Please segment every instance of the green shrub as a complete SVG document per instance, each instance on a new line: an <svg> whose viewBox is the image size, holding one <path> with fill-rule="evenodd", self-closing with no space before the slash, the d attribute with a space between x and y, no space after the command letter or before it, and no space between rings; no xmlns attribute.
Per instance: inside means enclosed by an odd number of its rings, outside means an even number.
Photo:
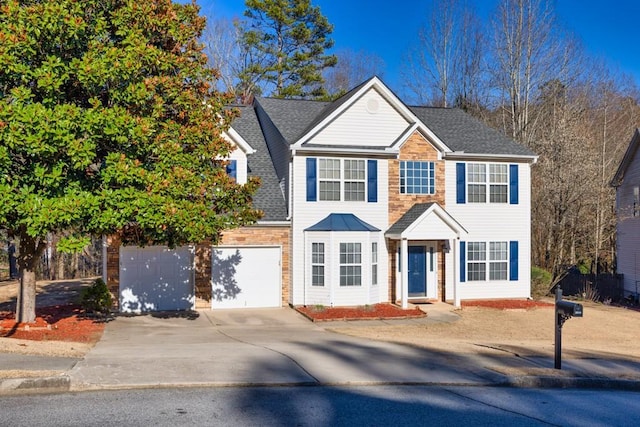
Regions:
<svg viewBox="0 0 640 427"><path fill-rule="evenodd" d="M533 266L531 269L531 296L535 299L539 299L549 294L549 289L551 285L552 277L551 273L539 267Z"/></svg>
<svg viewBox="0 0 640 427"><path fill-rule="evenodd" d="M80 303L84 310L89 313L100 314L104 315L108 314L112 306L112 297L104 281L98 277L90 287L86 288L82 291Z"/></svg>

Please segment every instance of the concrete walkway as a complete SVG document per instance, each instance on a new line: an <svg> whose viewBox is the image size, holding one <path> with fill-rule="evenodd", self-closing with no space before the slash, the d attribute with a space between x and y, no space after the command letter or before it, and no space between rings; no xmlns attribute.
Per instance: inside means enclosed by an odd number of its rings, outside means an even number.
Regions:
<svg viewBox="0 0 640 427"><path fill-rule="evenodd" d="M421 306L428 311L428 317L419 319L312 323L290 308L272 309L203 311L179 316L148 315L133 317L119 317L107 325L102 339L82 360L32 361L34 365L60 366L66 373L53 379L27 380L0 380L0 394L21 392L47 391L48 383L58 389L81 390L182 386L386 384L486 385L504 385L534 387L605 387L640 390L640 364L628 360L570 359L563 361L563 371L552 371L553 360L520 357L505 349L503 356L489 360L482 354L457 354L446 349L435 350L351 337L328 331L346 323L350 326L384 324L455 322L459 316L446 303ZM0 354L0 366L8 360L5 355Z"/></svg>

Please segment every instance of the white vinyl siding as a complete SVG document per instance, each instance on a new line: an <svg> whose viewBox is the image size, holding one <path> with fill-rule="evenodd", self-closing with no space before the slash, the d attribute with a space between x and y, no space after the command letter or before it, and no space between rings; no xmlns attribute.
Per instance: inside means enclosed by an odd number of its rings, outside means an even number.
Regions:
<svg viewBox="0 0 640 427"><path fill-rule="evenodd" d="M358 100L351 107L322 129L313 137L313 143L328 146L355 146L386 147L391 146L411 124L373 88Z"/></svg>
<svg viewBox="0 0 640 427"><path fill-rule="evenodd" d="M461 300L511 298L530 298L531 219L530 163L518 163L519 204L501 203L469 203L457 204L456 165L460 160L445 160L445 204L447 212L467 230L468 234L464 239L467 243L472 242L483 242L487 243L485 266L486 280L471 281L467 279L469 272L465 270L465 282L459 282L458 290ZM509 280L509 265L507 260L506 280L490 280L490 242L507 242L507 249L511 241L518 241L518 280ZM445 254L446 281L445 295L448 300L453 297L453 279L460 280L460 270L451 271L452 263L459 265L460 254L456 248ZM487 182L485 188L489 185L488 165L500 163L495 161L486 163L472 162L464 163L467 169L465 176L468 185L468 166L477 164L486 165ZM498 265L499 260L494 260L494 274L499 274L498 270L503 269L504 264ZM502 162L509 169L509 165L515 162ZM468 263L465 258L465 268Z"/></svg>
<svg viewBox="0 0 640 427"><path fill-rule="evenodd" d="M640 184L640 150L628 165L621 184L616 190L617 236L616 242L617 256L617 273L622 274L624 283L624 296L640 294Z"/></svg>

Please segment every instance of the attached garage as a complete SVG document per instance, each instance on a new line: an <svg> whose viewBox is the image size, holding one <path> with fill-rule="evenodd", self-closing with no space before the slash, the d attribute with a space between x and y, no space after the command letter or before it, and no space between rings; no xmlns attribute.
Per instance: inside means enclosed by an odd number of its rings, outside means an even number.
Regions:
<svg viewBox="0 0 640 427"><path fill-rule="evenodd" d="M212 248L212 309L229 308L252 308L281 307L282 250L280 246L250 246L224 247L218 246Z"/></svg>
<svg viewBox="0 0 640 427"><path fill-rule="evenodd" d="M121 246L119 257L119 276L120 280L119 293L119 304L121 312L135 313L157 311L189 310L194 309L195 302L194 287L194 249L187 246L173 249L163 246L138 247L134 246Z"/></svg>

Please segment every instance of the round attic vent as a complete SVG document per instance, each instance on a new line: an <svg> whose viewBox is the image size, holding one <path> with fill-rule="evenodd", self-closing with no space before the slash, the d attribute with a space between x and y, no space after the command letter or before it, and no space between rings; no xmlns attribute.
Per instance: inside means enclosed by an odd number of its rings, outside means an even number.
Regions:
<svg viewBox="0 0 640 427"><path fill-rule="evenodd" d="M366 104L366 108L369 113L374 114L378 112L380 107L378 100L374 99L369 99Z"/></svg>

